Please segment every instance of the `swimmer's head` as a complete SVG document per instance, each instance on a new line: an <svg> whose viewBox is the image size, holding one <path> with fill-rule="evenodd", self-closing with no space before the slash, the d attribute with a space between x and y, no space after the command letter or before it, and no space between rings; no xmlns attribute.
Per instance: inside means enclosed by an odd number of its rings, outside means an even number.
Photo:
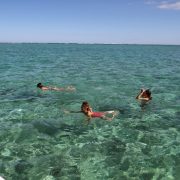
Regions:
<svg viewBox="0 0 180 180"><path fill-rule="evenodd" d="M42 88L44 86L40 83L38 83L37 86L38 88Z"/></svg>
<svg viewBox="0 0 180 180"><path fill-rule="evenodd" d="M151 94L151 92L148 88L147 91L146 89L144 93L147 98L149 98L150 101L152 99Z"/></svg>
<svg viewBox="0 0 180 180"><path fill-rule="evenodd" d="M150 101L152 99L151 95L151 91L148 89L141 89L140 96L143 98L148 98Z"/></svg>
<svg viewBox="0 0 180 180"><path fill-rule="evenodd" d="M86 101L84 101L81 106L81 111L86 114L89 113L87 112L91 110L89 103Z"/></svg>

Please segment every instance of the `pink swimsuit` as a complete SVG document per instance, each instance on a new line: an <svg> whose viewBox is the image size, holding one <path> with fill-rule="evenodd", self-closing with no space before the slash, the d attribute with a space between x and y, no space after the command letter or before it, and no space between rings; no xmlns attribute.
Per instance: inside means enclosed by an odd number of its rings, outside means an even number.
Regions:
<svg viewBox="0 0 180 180"><path fill-rule="evenodd" d="M96 118L97 117L98 118L102 118L104 116L104 112L93 112L91 116L91 117Z"/></svg>

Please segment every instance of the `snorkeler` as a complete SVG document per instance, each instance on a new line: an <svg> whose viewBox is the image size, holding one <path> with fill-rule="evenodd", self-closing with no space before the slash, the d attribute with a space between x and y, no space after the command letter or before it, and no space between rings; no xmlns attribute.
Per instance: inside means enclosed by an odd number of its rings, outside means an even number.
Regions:
<svg viewBox="0 0 180 180"><path fill-rule="evenodd" d="M117 112L116 111L112 111L98 112L93 112L93 111L88 102L84 101L81 106L81 112L82 112L87 116L89 120L92 118L99 118L111 121L115 116L116 114L117 116ZM109 114L111 117L108 117Z"/></svg>
<svg viewBox="0 0 180 180"><path fill-rule="evenodd" d="M42 85L42 83L38 83L37 86L37 88L39 88L44 91L50 90L59 91L75 91L76 90L74 87L70 86L66 87L68 88L61 88L46 86Z"/></svg>
<svg viewBox="0 0 180 180"><path fill-rule="evenodd" d="M152 92L148 89L141 89L141 90L137 97L135 98L141 102L141 105L144 105L151 100L152 100L151 93Z"/></svg>

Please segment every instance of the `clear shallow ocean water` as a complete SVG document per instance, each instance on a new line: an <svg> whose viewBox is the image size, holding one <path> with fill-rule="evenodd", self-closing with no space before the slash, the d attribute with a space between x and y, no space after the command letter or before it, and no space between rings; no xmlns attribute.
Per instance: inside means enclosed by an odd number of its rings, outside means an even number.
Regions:
<svg viewBox="0 0 180 180"><path fill-rule="evenodd" d="M102 45L58 44L0 44L0 151L0 175L8 180L52 180L56 179L65 180L147 180L153 179L174 180L180 179L180 46L140 45ZM111 122L100 119L94 119L86 126L84 114L66 114L63 110L79 110L83 100L88 101L95 111L116 110L120 111L119 115ZM70 85L75 86L77 90L73 92L42 92L36 88L36 84L40 82L46 85L64 87ZM151 89L153 99L143 110L135 98L142 87Z"/></svg>

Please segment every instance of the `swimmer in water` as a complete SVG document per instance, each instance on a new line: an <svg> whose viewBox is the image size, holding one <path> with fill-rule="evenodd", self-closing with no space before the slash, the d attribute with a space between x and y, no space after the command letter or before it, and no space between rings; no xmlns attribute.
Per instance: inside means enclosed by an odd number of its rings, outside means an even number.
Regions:
<svg viewBox="0 0 180 180"><path fill-rule="evenodd" d="M104 119L110 121L115 117L116 114L117 116L117 111L113 111L97 112L93 112L93 111L88 102L84 101L81 106L81 112L83 112L88 118L89 121L91 118L99 118ZM111 117L108 117L109 114Z"/></svg>
<svg viewBox="0 0 180 180"><path fill-rule="evenodd" d="M141 106L143 106L149 102L151 99L152 101L151 92L149 89L141 89L141 90L137 97L135 98L141 102Z"/></svg>
<svg viewBox="0 0 180 180"><path fill-rule="evenodd" d="M42 83L38 83L37 85L37 89L38 88L44 91L50 90L59 91L74 91L77 89L73 88L75 87L69 86L66 88L61 88L46 86L42 85Z"/></svg>

